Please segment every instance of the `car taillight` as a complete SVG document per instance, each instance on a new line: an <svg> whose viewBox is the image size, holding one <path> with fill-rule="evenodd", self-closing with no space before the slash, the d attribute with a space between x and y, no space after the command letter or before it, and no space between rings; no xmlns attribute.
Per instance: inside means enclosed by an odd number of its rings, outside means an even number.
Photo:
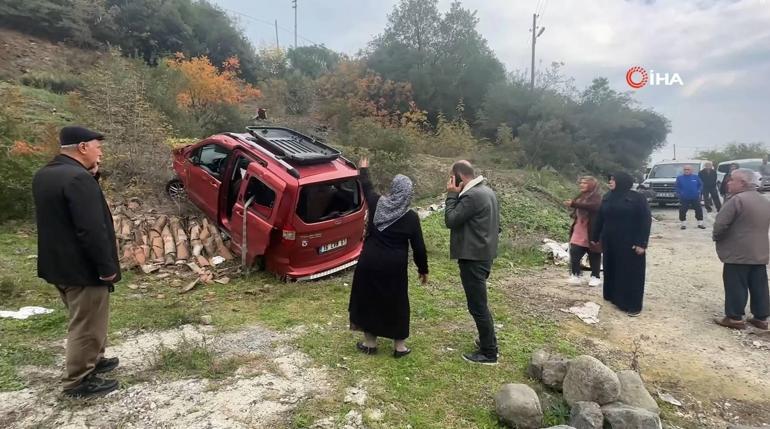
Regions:
<svg viewBox="0 0 770 429"><path fill-rule="evenodd" d="M290 230L283 230L282 233L282 238L285 240L292 240L292 241L296 239L296 231Z"/></svg>

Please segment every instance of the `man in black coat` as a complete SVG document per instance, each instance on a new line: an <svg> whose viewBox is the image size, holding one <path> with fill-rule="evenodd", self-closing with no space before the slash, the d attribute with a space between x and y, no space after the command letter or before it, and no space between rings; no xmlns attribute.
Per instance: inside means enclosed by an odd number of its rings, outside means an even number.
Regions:
<svg viewBox="0 0 770 429"><path fill-rule="evenodd" d="M706 162L703 169L698 174L703 185L703 189L702 191L704 203L706 209L710 214L712 211L712 202L718 212L721 208L721 203L719 193L717 189L717 173L711 162Z"/></svg>
<svg viewBox="0 0 770 429"><path fill-rule="evenodd" d="M101 160L103 135L81 127L64 127L60 133L61 153L35 174L32 185L35 204L38 232L38 276L55 286L69 312L68 335L66 349L66 367L63 382L64 395L75 397L87 397L116 390L118 381L99 378L96 374L107 372L118 366L118 358L104 358L109 314L109 294L113 289L113 284L121 279L114 228L110 211L99 185L93 174Z"/></svg>

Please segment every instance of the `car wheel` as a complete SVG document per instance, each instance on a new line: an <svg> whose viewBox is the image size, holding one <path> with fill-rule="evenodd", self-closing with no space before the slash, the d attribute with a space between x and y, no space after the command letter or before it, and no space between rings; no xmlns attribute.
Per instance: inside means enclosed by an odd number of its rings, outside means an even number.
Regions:
<svg viewBox="0 0 770 429"><path fill-rule="evenodd" d="M171 180L167 183L165 188L167 195L173 199L182 199L186 197L186 193L184 185L180 180L175 178Z"/></svg>

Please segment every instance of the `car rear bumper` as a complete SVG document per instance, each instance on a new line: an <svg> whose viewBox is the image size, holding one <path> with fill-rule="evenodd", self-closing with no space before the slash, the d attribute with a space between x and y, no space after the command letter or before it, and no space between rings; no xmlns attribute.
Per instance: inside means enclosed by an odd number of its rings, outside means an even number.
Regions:
<svg viewBox="0 0 770 429"><path fill-rule="evenodd" d="M289 262L282 264L278 260L278 267L274 271L290 280L302 281L315 280L339 272L356 265L362 249L362 243L359 243L355 248L347 252L341 254L336 258L322 263L300 267L292 266Z"/></svg>

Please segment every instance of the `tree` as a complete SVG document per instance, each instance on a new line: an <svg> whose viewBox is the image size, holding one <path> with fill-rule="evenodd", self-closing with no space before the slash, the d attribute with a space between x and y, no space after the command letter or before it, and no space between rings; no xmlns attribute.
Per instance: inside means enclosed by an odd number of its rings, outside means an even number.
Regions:
<svg viewBox="0 0 770 429"><path fill-rule="evenodd" d="M437 0L402 0L388 17L388 24L384 32L370 43L370 51L366 60L369 67L389 80L409 82L413 88L415 100L421 107L427 109L434 120L440 112L449 113L462 100L465 105L464 118L471 121L479 109L490 85L505 78L504 68L476 29L478 22L475 12L462 8L459 2L452 3L449 11L442 16L438 10Z"/></svg>
<svg viewBox="0 0 770 429"><path fill-rule="evenodd" d="M314 45L316 46L303 46L289 49L287 56L292 71L296 71L306 76L315 79L333 70L340 61L340 55L337 53L323 46Z"/></svg>
<svg viewBox="0 0 770 429"><path fill-rule="evenodd" d="M731 142L720 149L716 149L701 151L696 154L696 158L712 161L715 165L722 162L737 159L760 158L767 156L770 150L764 143L760 142L745 143L737 142Z"/></svg>

